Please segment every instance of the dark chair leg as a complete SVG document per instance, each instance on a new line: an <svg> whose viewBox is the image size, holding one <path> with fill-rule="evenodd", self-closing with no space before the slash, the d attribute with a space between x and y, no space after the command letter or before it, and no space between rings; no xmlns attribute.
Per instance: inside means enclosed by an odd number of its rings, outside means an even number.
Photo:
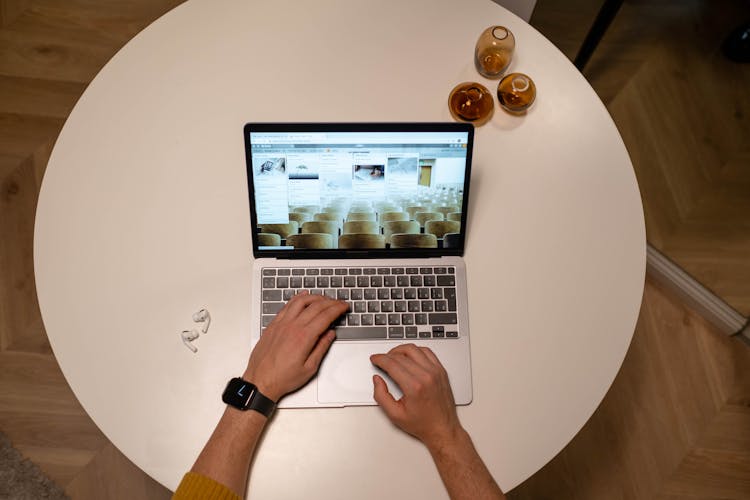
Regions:
<svg viewBox="0 0 750 500"><path fill-rule="evenodd" d="M582 72L585 66L604 35L622 5L624 0L605 0L577 55L574 61L574 65Z"/></svg>

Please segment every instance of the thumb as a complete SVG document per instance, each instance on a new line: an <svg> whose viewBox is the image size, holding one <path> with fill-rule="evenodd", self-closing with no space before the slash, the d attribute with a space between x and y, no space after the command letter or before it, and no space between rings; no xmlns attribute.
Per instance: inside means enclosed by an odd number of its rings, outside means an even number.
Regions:
<svg viewBox="0 0 750 500"><path fill-rule="evenodd" d="M391 420L398 419L402 412L402 409L399 402L394 399L385 382L379 375L373 375L374 392L373 396L378 405L383 409L386 414Z"/></svg>

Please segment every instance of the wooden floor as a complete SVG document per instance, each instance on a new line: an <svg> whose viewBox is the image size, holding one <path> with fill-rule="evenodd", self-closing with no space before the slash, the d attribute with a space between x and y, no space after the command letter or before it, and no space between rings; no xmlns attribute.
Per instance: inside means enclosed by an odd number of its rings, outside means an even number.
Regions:
<svg viewBox="0 0 750 500"><path fill-rule="evenodd" d="M88 418L65 382L49 346L40 317L33 280L32 247L34 213L39 186L54 141L76 101L95 74L120 47L153 20L177 4L179 0L0 0L0 231L4 237L0 241L0 428L26 456L36 462L75 499L165 499L171 494L123 457ZM570 445L546 467L511 493L511 498L642 499L750 499L750 349L740 341L724 337L674 299L671 293L647 282L641 315L631 348L618 377L597 412ZM626 140L638 130L622 127L639 119L651 120L647 135L678 124L660 123L665 116L648 110L666 94L640 98L640 85L621 75L648 79L685 70L671 52L651 43L646 36L639 38L633 55L622 47L630 46L622 37L607 43L592 61L590 78L616 118ZM540 0L533 22L569 54L574 53L597 3ZM717 227L723 221L707 222L708 215L725 213L708 199L700 207L679 213L692 214L694 225L717 226L695 240L706 247L684 252L717 276L727 294L741 298L747 290L730 284L731 265L739 247L723 242L714 267L709 264L715 236L730 234ZM748 157L741 154L726 162L720 173L729 180L713 199L727 196L740 207ZM715 158L729 158L732 146L743 146L734 129L717 117L700 131L715 146ZM667 229L653 229L654 222L669 217L648 213L660 206L645 199L650 236L664 246L689 237L674 224ZM626 34L661 30L636 21L647 3L627 3L622 13L630 22ZM669 20L675 3L683 3L698 13L701 2L661 2L651 2L663 9L655 21ZM654 141L644 140L645 151L636 152L628 145L638 170L641 159L648 159ZM745 123L747 96L737 98L738 122ZM665 152L655 154L654 170L671 157ZM644 56L652 44L659 54L649 63ZM744 240L738 229L730 243L739 245ZM665 172L657 175L668 185L673 181ZM708 105L695 108L702 113L717 107ZM683 161L691 155L682 151L676 159ZM676 193L666 193L670 201L680 199ZM690 17L684 24L694 27L696 18ZM684 89L660 91L679 95ZM621 70L613 75L609 62ZM639 173L642 190L647 185Z"/></svg>
<svg viewBox="0 0 750 500"><path fill-rule="evenodd" d="M725 300L745 317L750 316L750 64L731 63L721 55L719 48L723 40L739 23L750 21L750 8L746 0L637 0L625 2L584 73L608 108L631 155L642 194L649 242ZM572 59L575 55L588 28L581 18L592 21L602 0L539 0L531 23Z"/></svg>

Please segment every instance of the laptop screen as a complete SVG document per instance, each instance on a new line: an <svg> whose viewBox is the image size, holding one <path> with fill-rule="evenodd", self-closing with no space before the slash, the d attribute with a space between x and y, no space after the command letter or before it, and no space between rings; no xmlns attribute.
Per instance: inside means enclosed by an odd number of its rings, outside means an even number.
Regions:
<svg viewBox="0 0 750 500"><path fill-rule="evenodd" d="M418 255L460 255L463 249L473 136L473 126L459 123L395 124L266 124L245 125L245 138L254 256L303 257Z"/></svg>

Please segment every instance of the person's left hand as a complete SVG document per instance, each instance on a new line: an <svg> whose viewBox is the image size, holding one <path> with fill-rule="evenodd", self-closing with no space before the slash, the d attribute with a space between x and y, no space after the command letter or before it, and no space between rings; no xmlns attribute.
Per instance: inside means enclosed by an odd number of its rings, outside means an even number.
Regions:
<svg viewBox="0 0 750 500"><path fill-rule="evenodd" d="M335 333L330 327L331 323L348 309L348 304L321 296L302 292L291 299L277 315L264 332L252 352L243 378L257 386L260 392L274 401L278 401L282 396L304 385L316 373L323 358L335 338Z"/></svg>

